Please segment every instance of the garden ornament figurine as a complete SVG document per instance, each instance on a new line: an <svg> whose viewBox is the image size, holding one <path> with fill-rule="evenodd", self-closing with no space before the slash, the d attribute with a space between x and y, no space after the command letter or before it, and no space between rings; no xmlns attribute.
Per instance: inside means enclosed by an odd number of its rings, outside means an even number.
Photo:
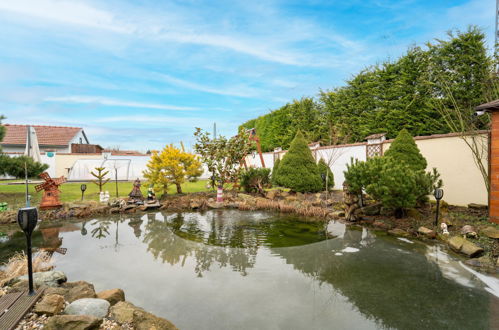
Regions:
<svg viewBox="0 0 499 330"><path fill-rule="evenodd" d="M149 201L157 199L156 198L155 193L153 187L149 187L148 190L147 194L147 198Z"/></svg>
<svg viewBox="0 0 499 330"><path fill-rule="evenodd" d="M53 180L47 172L43 172L40 176L45 182L34 187L37 192L44 190L44 191L40 205L40 209L44 209L57 208L62 206L62 202L59 199L60 191L58 187L65 182L66 182L66 178L63 176Z"/></svg>
<svg viewBox="0 0 499 330"><path fill-rule="evenodd" d="M449 235L449 232L447 228L447 224L443 222L440 224L441 230L442 228L443 235Z"/></svg>
<svg viewBox="0 0 499 330"><path fill-rule="evenodd" d="M104 200L105 203L108 203L110 199L110 195L109 191L105 191Z"/></svg>
<svg viewBox="0 0 499 330"><path fill-rule="evenodd" d="M129 195L129 201L130 203L141 204L143 203L144 198L140 189L141 185L141 183L139 179L137 178L134 183L133 186L133 188Z"/></svg>
<svg viewBox="0 0 499 330"><path fill-rule="evenodd" d="M99 199L100 203L104 203L105 195L105 194L102 190L99 194Z"/></svg>

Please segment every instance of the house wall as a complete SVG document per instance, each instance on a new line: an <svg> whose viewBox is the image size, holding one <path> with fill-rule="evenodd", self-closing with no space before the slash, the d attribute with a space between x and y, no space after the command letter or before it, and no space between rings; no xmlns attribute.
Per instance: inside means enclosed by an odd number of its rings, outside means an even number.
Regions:
<svg viewBox="0 0 499 330"><path fill-rule="evenodd" d="M492 128L491 133L490 170L491 174L490 181L490 205L489 214L490 220L496 223L499 223L499 112L494 110L491 114L492 123L491 126Z"/></svg>

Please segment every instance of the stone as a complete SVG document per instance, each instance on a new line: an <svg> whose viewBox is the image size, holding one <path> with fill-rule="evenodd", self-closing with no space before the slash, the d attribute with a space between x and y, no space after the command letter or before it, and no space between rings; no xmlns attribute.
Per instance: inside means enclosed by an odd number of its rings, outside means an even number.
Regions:
<svg viewBox="0 0 499 330"><path fill-rule="evenodd" d="M112 306L121 301L125 301L125 295L123 290L118 288L116 289L111 289L102 291L98 293L97 294L97 298L107 300L111 305Z"/></svg>
<svg viewBox="0 0 499 330"><path fill-rule="evenodd" d="M135 310L139 309L141 308L137 307L131 303L126 301L122 301L115 304L115 305L110 308L110 317L114 320L120 323L131 323L133 320L133 314Z"/></svg>
<svg viewBox="0 0 499 330"><path fill-rule="evenodd" d="M33 281L34 285L39 286L43 286L43 285L51 287L56 287L67 281L66 275L61 271L47 271L45 272L37 272L33 273ZM19 281L28 281L28 275L24 275L16 278L13 282L15 283Z"/></svg>
<svg viewBox="0 0 499 330"><path fill-rule="evenodd" d="M164 329L165 330L177 330L177 327L167 320L163 318L158 317L152 314L141 309L136 309L133 313L133 319L132 323L135 329L138 330Z"/></svg>
<svg viewBox="0 0 499 330"><path fill-rule="evenodd" d="M495 227L488 226L480 231L481 234L490 238L497 239L499 239L499 229L493 228Z"/></svg>
<svg viewBox="0 0 499 330"><path fill-rule="evenodd" d="M277 198L279 194L279 191L277 190L271 190L266 193L266 198L271 199L269 200L273 200Z"/></svg>
<svg viewBox="0 0 499 330"><path fill-rule="evenodd" d="M90 316L84 315L57 315L49 318L47 322L42 329L47 330L59 330L63 329L80 330L90 330L99 329L102 319Z"/></svg>
<svg viewBox="0 0 499 330"><path fill-rule="evenodd" d="M212 209L217 209L224 208L224 203L214 202L209 202L208 201L207 206Z"/></svg>
<svg viewBox="0 0 499 330"><path fill-rule="evenodd" d="M418 233L432 239L436 238L436 233L435 231L430 229L423 226L422 226L418 228Z"/></svg>
<svg viewBox="0 0 499 330"><path fill-rule="evenodd" d="M465 240L462 245L461 250L460 252L468 256L469 257L474 257L479 255L483 253L484 251L482 248L467 240Z"/></svg>
<svg viewBox="0 0 499 330"><path fill-rule="evenodd" d="M193 209L199 209L201 207L201 203L199 201L191 200L190 203L190 208Z"/></svg>
<svg viewBox="0 0 499 330"><path fill-rule="evenodd" d="M372 224L373 226L373 227L386 230L386 229L390 228L388 227L390 226L385 223L381 221L377 220Z"/></svg>
<svg viewBox="0 0 499 330"><path fill-rule="evenodd" d="M465 261L464 263L471 266L476 267L493 270L495 267L495 265L493 261L490 257L486 256L484 256L477 258L473 258Z"/></svg>
<svg viewBox="0 0 499 330"><path fill-rule="evenodd" d="M66 283L65 287L69 288L68 292L65 296L66 300L71 303L76 300L84 298L95 298L96 296L95 290L93 285L87 282L83 281L76 282Z"/></svg>
<svg viewBox="0 0 499 330"><path fill-rule="evenodd" d="M280 193L281 197L284 197L285 198L289 196L289 192L285 191L283 191Z"/></svg>
<svg viewBox="0 0 499 330"><path fill-rule="evenodd" d="M44 295L50 295L55 294L60 295L64 297L66 296L69 290L69 289L61 287L49 287L44 290Z"/></svg>
<svg viewBox="0 0 499 330"><path fill-rule="evenodd" d="M468 203L468 208L478 210L487 210L488 208L488 206L483 204L470 203L469 205Z"/></svg>
<svg viewBox="0 0 499 330"><path fill-rule="evenodd" d="M343 211L335 211L328 214L333 218L340 218L345 217L345 212Z"/></svg>
<svg viewBox="0 0 499 330"><path fill-rule="evenodd" d="M243 200L244 201L248 203L253 203L255 200L256 199L252 196L247 194L239 193L238 196L238 198Z"/></svg>
<svg viewBox="0 0 499 330"><path fill-rule="evenodd" d="M64 313L70 315L87 315L92 316L98 318L103 318L107 315L109 310L110 304L107 300L95 298L83 298L74 301L65 308Z"/></svg>
<svg viewBox="0 0 499 330"><path fill-rule="evenodd" d="M360 210L361 213L368 216L375 216L380 214L381 208L382 207L380 203L376 203L378 204L374 204L362 207Z"/></svg>
<svg viewBox="0 0 499 330"><path fill-rule="evenodd" d="M56 294L52 294L48 295L44 295L42 299L37 303L33 311L38 315L42 315L44 314L50 316L60 313L64 308L65 301L63 296Z"/></svg>
<svg viewBox="0 0 499 330"><path fill-rule="evenodd" d="M450 248L455 251L458 252L460 252L461 248L462 247L465 240L463 237L457 236L453 236L455 237L451 237L447 242Z"/></svg>
<svg viewBox="0 0 499 330"><path fill-rule="evenodd" d="M395 228L388 231L388 234L395 236L404 237L409 237L410 235L409 233L404 230L403 230L399 228Z"/></svg>

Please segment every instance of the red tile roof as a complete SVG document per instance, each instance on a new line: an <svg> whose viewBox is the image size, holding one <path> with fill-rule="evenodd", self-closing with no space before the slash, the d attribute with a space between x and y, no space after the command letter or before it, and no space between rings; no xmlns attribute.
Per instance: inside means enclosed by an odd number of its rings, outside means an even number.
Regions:
<svg viewBox="0 0 499 330"><path fill-rule="evenodd" d="M40 145L61 146L68 146L70 142L75 136L78 133L82 130L82 128L74 127L52 126L30 125L35 128L37 135L38 141ZM6 132L5 136L1 144L4 145L26 145L27 125L19 125L5 124Z"/></svg>

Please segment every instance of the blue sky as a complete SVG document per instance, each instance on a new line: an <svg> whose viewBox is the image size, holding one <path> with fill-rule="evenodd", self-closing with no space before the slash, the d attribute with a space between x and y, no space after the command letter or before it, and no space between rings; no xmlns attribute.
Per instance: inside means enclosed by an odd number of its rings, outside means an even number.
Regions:
<svg viewBox="0 0 499 330"><path fill-rule="evenodd" d="M493 44L495 0L450 1L385 0L319 1L100 1L17 0L0 2L0 113L7 117L6 123L83 126L91 143L143 151L182 141L188 146L192 145L194 126L211 130L215 121L220 134L233 135L239 124L302 96L315 96L319 90L339 86L362 68L384 60L397 58L411 45L419 45L438 37L442 38L449 29L464 29L470 24L478 25L487 33L489 44Z"/></svg>

